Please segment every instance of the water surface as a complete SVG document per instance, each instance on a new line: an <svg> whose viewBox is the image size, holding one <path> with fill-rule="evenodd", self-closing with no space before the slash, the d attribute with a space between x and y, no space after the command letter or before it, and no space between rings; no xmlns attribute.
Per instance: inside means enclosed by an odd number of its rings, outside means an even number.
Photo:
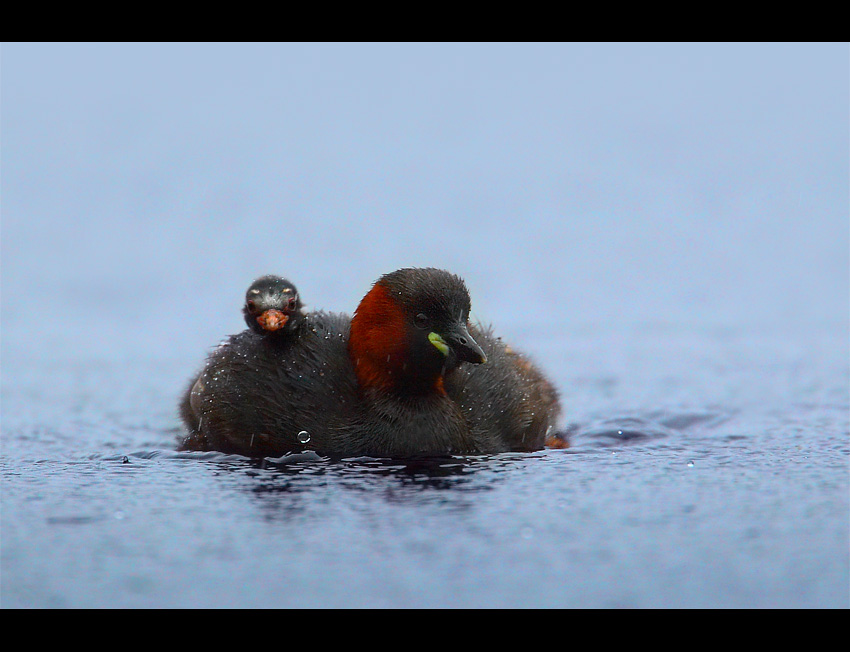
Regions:
<svg viewBox="0 0 850 652"><path fill-rule="evenodd" d="M359 458L332 462L309 452L269 461L210 453L177 453L175 401L187 373L198 361L128 360L95 364L69 357L46 368L10 354L4 358L3 389L2 599L4 607L331 607L354 606L449 607L848 607L848 365L836 352L843 344L841 331L808 336L785 334L603 331L540 334L536 343L552 352L547 364L563 394L572 448L531 453L400 461Z"/></svg>

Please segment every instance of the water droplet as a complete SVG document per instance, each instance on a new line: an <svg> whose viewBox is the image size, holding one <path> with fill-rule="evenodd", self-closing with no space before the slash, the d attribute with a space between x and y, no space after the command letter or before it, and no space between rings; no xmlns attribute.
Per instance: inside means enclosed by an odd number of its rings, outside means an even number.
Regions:
<svg viewBox="0 0 850 652"><path fill-rule="evenodd" d="M123 456L122 460L122 464L127 464L129 463L129 459L128 456Z"/></svg>
<svg viewBox="0 0 850 652"><path fill-rule="evenodd" d="M694 463L691 459L687 464L688 467L690 468L694 467Z"/></svg>
<svg viewBox="0 0 850 652"><path fill-rule="evenodd" d="M309 442L311 438L308 432L306 431L300 431L297 436L298 441L303 444L305 444Z"/></svg>

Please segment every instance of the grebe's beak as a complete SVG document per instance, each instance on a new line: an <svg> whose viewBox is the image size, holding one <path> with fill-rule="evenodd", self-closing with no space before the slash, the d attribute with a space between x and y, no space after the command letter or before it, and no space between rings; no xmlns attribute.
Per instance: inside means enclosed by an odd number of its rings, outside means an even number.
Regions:
<svg viewBox="0 0 850 652"><path fill-rule="evenodd" d="M487 359L485 353L469 333L465 324L459 323L443 336L435 332L431 332L428 337L432 344L446 356L451 352L457 360L478 364L485 363Z"/></svg>

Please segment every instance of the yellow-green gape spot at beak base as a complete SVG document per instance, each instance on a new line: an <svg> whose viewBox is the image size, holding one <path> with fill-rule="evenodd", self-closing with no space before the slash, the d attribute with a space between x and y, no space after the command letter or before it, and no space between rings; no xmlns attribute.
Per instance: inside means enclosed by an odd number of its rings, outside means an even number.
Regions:
<svg viewBox="0 0 850 652"><path fill-rule="evenodd" d="M435 332L431 332L428 336L429 341L444 355L448 355L449 351L449 347L443 338L439 334Z"/></svg>

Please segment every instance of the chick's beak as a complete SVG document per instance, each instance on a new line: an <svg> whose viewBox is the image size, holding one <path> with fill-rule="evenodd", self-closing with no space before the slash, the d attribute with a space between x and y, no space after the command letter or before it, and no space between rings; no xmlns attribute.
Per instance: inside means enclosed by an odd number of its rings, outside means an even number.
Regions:
<svg viewBox="0 0 850 652"><path fill-rule="evenodd" d="M487 361L486 355L482 349L469 333L465 324L460 323L456 325L454 329L446 334L445 338L450 347L459 361L469 362L475 364L481 364Z"/></svg>
<svg viewBox="0 0 850 652"><path fill-rule="evenodd" d="M289 316L285 313L279 310L274 309L264 310L256 319L258 323L267 331L275 331L284 327L289 320Z"/></svg>

